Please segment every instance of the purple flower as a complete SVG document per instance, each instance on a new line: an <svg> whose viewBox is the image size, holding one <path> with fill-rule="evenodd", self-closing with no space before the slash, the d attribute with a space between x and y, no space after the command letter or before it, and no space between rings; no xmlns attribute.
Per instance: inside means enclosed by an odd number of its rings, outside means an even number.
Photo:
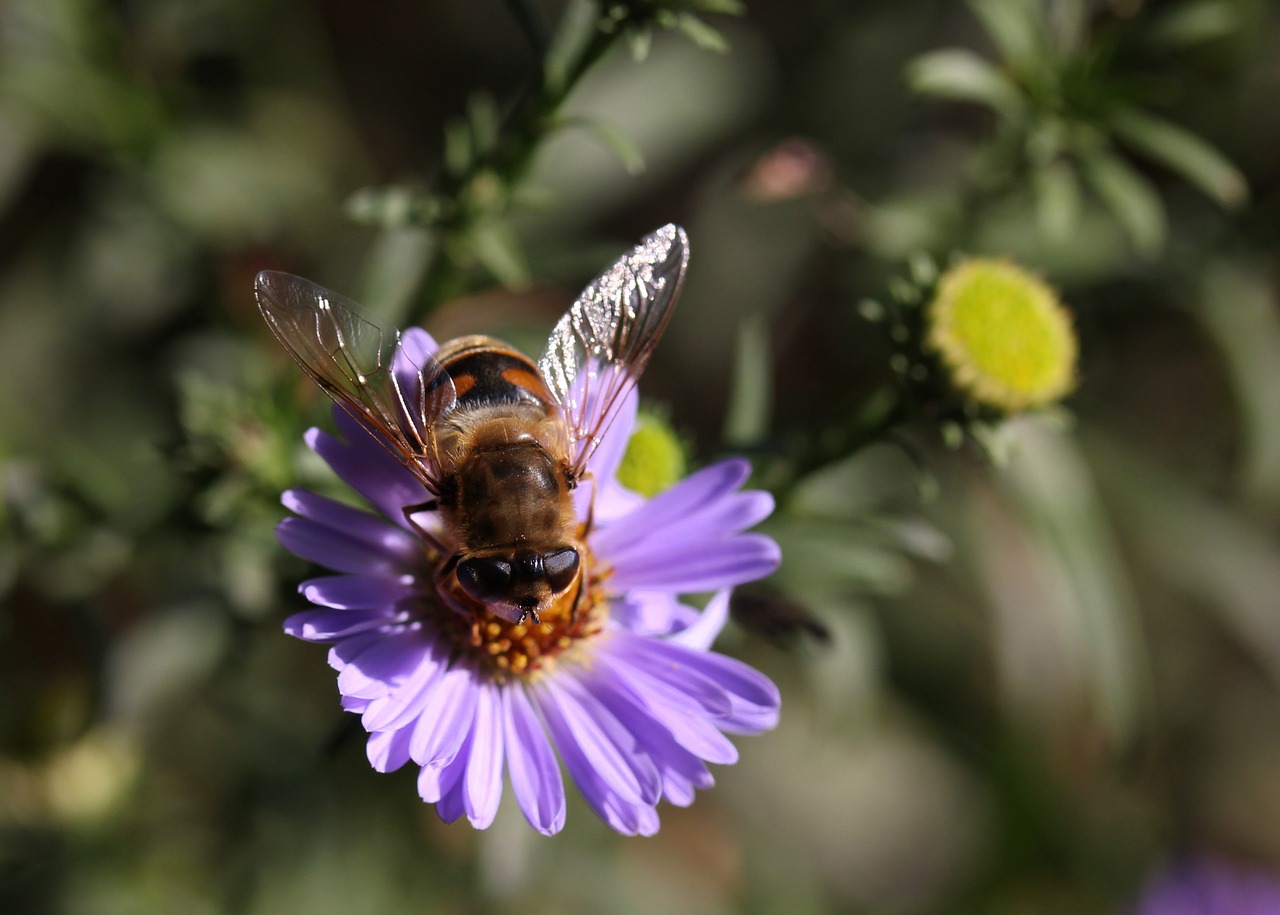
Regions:
<svg viewBox="0 0 1280 915"><path fill-rule="evenodd" d="M1240 868L1212 859L1195 859L1181 863L1160 873L1149 882L1133 915L1273 915L1280 912L1280 877L1265 872Z"/></svg>
<svg viewBox="0 0 1280 915"><path fill-rule="evenodd" d="M296 515L280 522L278 536L289 551L338 573L306 581L299 590L315 607L288 618L285 631L301 639L329 644L344 709L360 715L368 734L367 755L377 771L392 771L412 761L419 768L418 791L448 823L465 815L478 829L491 824L502 796L504 767L522 813L536 830L553 835L565 822L562 764L597 814L620 833L652 835L659 827L656 807L661 798L683 807L714 781L705 763L732 764L738 755L725 733L755 734L776 725L780 698L773 682L747 665L708 649L726 621L731 586L770 574L781 559L772 539L744 531L767 516L774 505L768 493L740 490L750 470L743 460L727 460L705 468L647 502L620 485L615 475L636 417L633 391L590 461L595 499L579 499L579 518L587 528L586 585L576 613L527 624L447 610L433 578L440 558L405 516L405 508L426 502L424 486L380 445L373 432L339 408L333 411L342 439L312 428L306 443L379 512L375 515L304 490L288 490L282 500ZM405 351L435 352L436 343L416 328L404 334ZM678 594L716 592L701 612L680 602Z"/></svg>

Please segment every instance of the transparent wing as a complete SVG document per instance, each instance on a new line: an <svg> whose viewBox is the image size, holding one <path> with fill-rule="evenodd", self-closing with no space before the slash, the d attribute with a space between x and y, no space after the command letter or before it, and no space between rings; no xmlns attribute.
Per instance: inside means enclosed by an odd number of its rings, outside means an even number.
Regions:
<svg viewBox="0 0 1280 915"><path fill-rule="evenodd" d="M432 356L394 330L386 331L360 316L355 303L306 279L280 272L264 271L256 275L255 292L259 307L273 334L315 383L348 412L375 432L385 447L433 493L438 493L435 456L430 431L434 420L454 406L456 395L452 380Z"/></svg>
<svg viewBox="0 0 1280 915"><path fill-rule="evenodd" d="M680 227L670 224L650 234L588 286L554 329L538 365L552 395L566 415L571 437L570 461L575 472L582 473L626 395L635 386L667 324L679 294L688 261L687 237Z"/></svg>

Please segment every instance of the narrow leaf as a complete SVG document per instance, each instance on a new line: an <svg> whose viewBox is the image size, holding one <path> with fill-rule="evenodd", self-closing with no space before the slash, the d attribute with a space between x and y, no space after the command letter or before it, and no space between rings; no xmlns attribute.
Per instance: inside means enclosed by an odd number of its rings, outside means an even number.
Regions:
<svg viewBox="0 0 1280 915"><path fill-rule="evenodd" d="M1040 229L1048 240L1060 243L1068 238L1078 222L1080 207L1080 189L1078 177L1073 168L1061 159L1036 170L1033 177L1033 189L1037 219Z"/></svg>
<svg viewBox="0 0 1280 915"><path fill-rule="evenodd" d="M990 37L1001 57L1016 69L1023 70L1044 59L1045 53L1043 34L1043 24L1038 7L1026 0L970 0L969 5Z"/></svg>
<svg viewBox="0 0 1280 915"><path fill-rule="evenodd" d="M1174 49L1184 48L1224 38L1234 34L1241 26L1240 6L1230 0L1192 0L1177 6L1160 16L1146 31L1146 40L1156 47Z"/></svg>
<svg viewBox="0 0 1280 915"><path fill-rule="evenodd" d="M985 105L1010 118L1019 118L1023 111L1023 100L1016 86L997 68L979 55L965 49L945 49L924 54L912 61L907 67L907 80L913 91L945 99L969 101Z"/></svg>
<svg viewBox="0 0 1280 915"><path fill-rule="evenodd" d="M621 131L609 124L588 118L568 118L561 121L561 126L582 128L588 132L616 157L629 175L636 176L643 173L645 164L642 152L632 139Z"/></svg>
<svg viewBox="0 0 1280 915"><path fill-rule="evenodd" d="M1115 135L1132 148L1170 168L1225 207L1236 207L1248 199L1248 186L1241 172L1210 144L1181 126L1133 108L1125 108L1113 117L1112 126Z"/></svg>
<svg viewBox="0 0 1280 915"><path fill-rule="evenodd" d="M471 252L489 272L505 286L512 288L521 288L527 286L530 280L530 272L522 249L514 233L504 224L490 222L477 227L469 235Z"/></svg>
<svg viewBox="0 0 1280 915"><path fill-rule="evenodd" d="M683 13L679 18L677 28L696 45L704 50L720 53L727 53L729 49L729 43L722 33L695 16Z"/></svg>
<svg viewBox="0 0 1280 915"><path fill-rule="evenodd" d="M763 440L768 430L771 407L771 353L770 340L763 318L758 314L749 317L739 325L732 385L724 432L726 442L739 446L755 444Z"/></svg>
<svg viewBox="0 0 1280 915"><path fill-rule="evenodd" d="M500 119L495 101L489 93L475 93L468 101L468 122L474 148L479 153L484 154L496 145L500 128Z"/></svg>
<svg viewBox="0 0 1280 915"><path fill-rule="evenodd" d="M1097 193L1123 227L1140 253L1151 256L1163 246L1166 230L1166 214L1161 200L1149 181L1118 157L1110 153L1097 153L1086 161L1085 175Z"/></svg>
<svg viewBox="0 0 1280 915"><path fill-rule="evenodd" d="M544 66L544 76L548 90L557 95L562 91L595 30L599 15L598 5L592 0L571 0L566 6L548 51Z"/></svg>

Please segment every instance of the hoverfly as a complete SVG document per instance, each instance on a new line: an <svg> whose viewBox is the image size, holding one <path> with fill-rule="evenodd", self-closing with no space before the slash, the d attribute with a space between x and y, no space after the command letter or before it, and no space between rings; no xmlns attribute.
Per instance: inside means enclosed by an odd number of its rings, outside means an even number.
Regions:
<svg viewBox="0 0 1280 915"><path fill-rule="evenodd" d="M689 259L685 231L670 224L651 234L587 286L555 327L537 364L503 342L487 336L468 336L447 342L430 355L361 317L354 303L307 280L284 273L264 270L254 280L258 305L273 334L317 385L368 429L426 488L428 500L405 509L406 519L442 557L436 572L437 591L459 611L482 608L512 623L534 622L569 591L582 588L584 552L573 491L586 476L588 463L628 393L634 388L671 316ZM414 521L414 514L433 510L440 521L429 530ZM448 596L459 591L473 603Z"/></svg>

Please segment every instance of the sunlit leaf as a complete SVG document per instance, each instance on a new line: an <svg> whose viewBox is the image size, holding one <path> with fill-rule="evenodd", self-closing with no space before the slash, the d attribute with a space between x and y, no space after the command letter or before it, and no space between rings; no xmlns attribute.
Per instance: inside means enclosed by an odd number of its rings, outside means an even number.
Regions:
<svg viewBox="0 0 1280 915"><path fill-rule="evenodd" d="M409 224L420 211L420 193L411 187L393 186L359 189L351 194L344 202L343 207L348 218L357 223L388 228L399 227Z"/></svg>
<svg viewBox="0 0 1280 915"><path fill-rule="evenodd" d="M1102 152L1086 158L1084 173L1097 193L1123 227L1138 251L1145 255L1152 255L1164 245L1167 223L1164 206L1150 182L1120 158L1110 153Z"/></svg>
<svg viewBox="0 0 1280 915"><path fill-rule="evenodd" d="M1205 271L1196 310L1201 322L1216 344L1232 382L1239 421L1242 453L1239 458L1241 483L1252 505L1280 506L1280 309L1269 267L1259 263L1218 260Z"/></svg>
<svg viewBox="0 0 1280 915"><path fill-rule="evenodd" d="M492 96L487 93L478 93L471 96L468 102L467 118L472 141L475 150L480 153L488 152L496 145L500 128L500 120L496 104Z"/></svg>
<svg viewBox="0 0 1280 915"><path fill-rule="evenodd" d="M1242 204L1248 198L1248 187L1242 174L1224 156L1208 143L1189 131L1171 122L1129 107L1122 110L1113 117L1111 124L1116 136L1135 149L1171 168L1224 206L1233 207Z"/></svg>
<svg viewBox="0 0 1280 915"><path fill-rule="evenodd" d="M739 0L696 0L695 7L699 12L724 15L740 16L746 12L746 6Z"/></svg>
<svg viewBox="0 0 1280 915"><path fill-rule="evenodd" d="M1002 58L1014 67L1020 70L1043 62L1046 51L1043 32L1043 21L1037 4L1031 0L970 0L969 5L975 14L979 18Z"/></svg>
<svg viewBox="0 0 1280 915"><path fill-rule="evenodd" d="M1264 667L1276 687L1280 689L1280 627L1276 626L1275 596L1280 593L1280 553L1270 532L1231 511L1218 500L1197 492L1191 485L1105 439L1094 437L1089 444L1098 458L1094 463L1122 522L1143 561L1157 574L1220 617L1236 637L1238 644Z"/></svg>
<svg viewBox="0 0 1280 915"><path fill-rule="evenodd" d="M473 160L474 150L471 132L463 121L455 121L444 128L443 160L446 171L454 175L461 175L465 173Z"/></svg>
<svg viewBox="0 0 1280 915"><path fill-rule="evenodd" d="M695 16L686 14L679 17L677 25L677 29L702 49L718 53L727 53L729 49L729 43L722 33Z"/></svg>
<svg viewBox="0 0 1280 915"><path fill-rule="evenodd" d="M1076 171L1065 162L1059 160L1035 171L1032 178L1037 220L1041 230L1048 239L1056 242L1066 239L1076 227L1080 213L1081 191Z"/></svg>
<svg viewBox="0 0 1280 915"><path fill-rule="evenodd" d="M567 118L560 122L560 126L581 128L585 130L601 143L608 151L616 157L628 174L634 176L642 174L646 168L643 154L638 145L624 132L609 124L594 118Z"/></svg>
<svg viewBox="0 0 1280 915"><path fill-rule="evenodd" d="M1145 33L1146 40L1153 45L1170 48L1182 48L1213 41L1232 35L1241 27L1240 5L1229 0L1188 0L1161 14L1148 28Z"/></svg>
<svg viewBox="0 0 1280 915"><path fill-rule="evenodd" d="M544 76L548 90L557 94L563 90L573 69L594 32L599 13L598 5L592 0L571 0L566 5L544 62Z"/></svg>
<svg viewBox="0 0 1280 915"><path fill-rule="evenodd" d="M907 80L915 92L950 100L974 102L985 105L1010 118L1021 117L1024 106L1023 99L1014 84L995 66L974 52L962 49L946 49L927 53L916 58L907 67Z"/></svg>
<svg viewBox="0 0 1280 915"><path fill-rule="evenodd" d="M633 59L638 63L647 60L652 46L653 34L650 28L639 28L630 31L627 37L629 48Z"/></svg>
<svg viewBox="0 0 1280 915"><path fill-rule="evenodd" d="M733 377L724 433L725 442L736 445L754 444L762 440L767 433L771 411L772 375L771 343L767 327L761 316L755 315L739 324Z"/></svg>
<svg viewBox="0 0 1280 915"><path fill-rule="evenodd" d="M470 253L496 278L504 285L510 288L521 288L528 285L531 277L527 262L519 242L511 228L506 223L488 222L473 229L468 237Z"/></svg>
<svg viewBox="0 0 1280 915"><path fill-rule="evenodd" d="M403 326L409 323L411 304L423 281L428 266L440 241L440 233L417 227L406 227L399 229L390 229L379 234L367 255L361 295L357 299L386 326Z"/></svg>
<svg viewBox="0 0 1280 915"><path fill-rule="evenodd" d="M984 563L992 578L994 604L1004 629L1000 639L1005 663L1021 667L1022 684L1037 700L1044 696L1049 667L1060 668L1058 690L1085 689L1111 737L1122 741L1133 732L1144 691L1145 659L1136 620L1136 598L1125 568L1119 560L1118 543L1100 499L1093 474L1074 439L1033 417L1005 424L1011 435L1010 459L1000 478L1011 505L1001 508L990 502L982 516L992 522L1004 515L1007 531L987 533L988 524L979 522L987 550ZM1072 712L1069 696L1063 696L1067 710Z"/></svg>

